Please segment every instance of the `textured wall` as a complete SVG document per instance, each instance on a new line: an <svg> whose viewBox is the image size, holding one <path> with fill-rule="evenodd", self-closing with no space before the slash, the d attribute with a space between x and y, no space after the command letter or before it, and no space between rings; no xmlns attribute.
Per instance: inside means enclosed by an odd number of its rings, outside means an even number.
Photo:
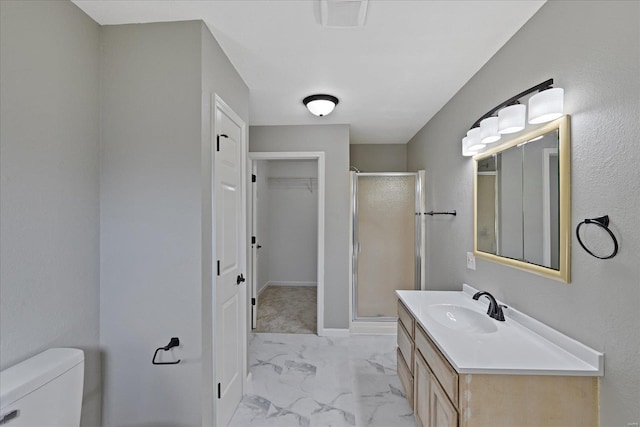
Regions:
<svg viewBox="0 0 640 427"><path fill-rule="evenodd" d="M352 144L350 147L350 166L354 166L362 172L403 172L407 170L407 148L406 144Z"/></svg>
<svg viewBox="0 0 640 427"><path fill-rule="evenodd" d="M640 131L640 38L639 29L640 3L605 1L551 1L546 4L458 93L410 142L408 148L409 170L426 168L428 180L428 203L459 211L453 219L428 219L428 254L427 289L459 289L462 281L493 292L498 298L578 340L605 353L605 374L601 382L601 426L619 426L640 421L640 358L639 310L640 296L640 229L637 224L640 201L638 194L640 151L637 144ZM585 218L608 214L621 245L618 257L604 262L591 257L580 248L573 233L572 244L572 284L565 284L479 259L476 271L465 270L465 252L472 250L472 160L460 155L460 141L471 124L486 111L511 96L550 77L565 90L565 112L572 115L572 227Z"/></svg>
<svg viewBox="0 0 640 427"><path fill-rule="evenodd" d="M82 426L100 426L101 378L99 343L99 201L98 120L99 26L72 3L64 1L1 1L0 6L0 164L1 171L0 192L0 370L51 347L62 346L77 347L85 351L85 376Z"/></svg>
<svg viewBox="0 0 640 427"><path fill-rule="evenodd" d="M325 251L325 279L324 328L333 328L348 329L349 256L349 152L349 127L345 125L321 125L319 126L252 126L250 130L250 151L262 152L301 151L322 151L326 153L326 158Z"/></svg>

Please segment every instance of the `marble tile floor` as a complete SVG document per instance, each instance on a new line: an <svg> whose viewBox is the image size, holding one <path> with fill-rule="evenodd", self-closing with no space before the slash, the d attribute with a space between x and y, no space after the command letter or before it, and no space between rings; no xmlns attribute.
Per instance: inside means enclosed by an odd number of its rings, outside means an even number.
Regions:
<svg viewBox="0 0 640 427"><path fill-rule="evenodd" d="M252 380L229 425L233 427L249 426L300 427L370 426L375 427L411 427L416 426L412 411L406 399L396 372L396 335L356 335L348 337L319 337L315 335L297 334L253 333L249 341L249 362Z"/></svg>

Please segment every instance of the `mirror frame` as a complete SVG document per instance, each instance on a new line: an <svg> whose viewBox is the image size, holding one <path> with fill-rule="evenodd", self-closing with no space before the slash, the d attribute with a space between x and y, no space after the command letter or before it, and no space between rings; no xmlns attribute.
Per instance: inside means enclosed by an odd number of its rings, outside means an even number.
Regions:
<svg viewBox="0 0 640 427"><path fill-rule="evenodd" d="M473 175L473 252L475 256L566 283L570 283L571 279L571 191L570 180L571 176L570 129L570 117L567 115L517 136L484 152L473 157L474 162ZM479 161L554 130L558 130L559 136L558 152L559 172L559 198L560 216L559 233L560 243L559 254L560 260L558 270L477 250L477 243L477 213L478 165Z"/></svg>

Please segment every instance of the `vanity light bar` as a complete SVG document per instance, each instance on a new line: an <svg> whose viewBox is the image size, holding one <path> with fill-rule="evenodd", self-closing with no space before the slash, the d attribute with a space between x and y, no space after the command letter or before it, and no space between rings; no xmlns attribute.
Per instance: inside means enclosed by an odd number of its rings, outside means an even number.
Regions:
<svg viewBox="0 0 640 427"><path fill-rule="evenodd" d="M528 123L533 124L541 124L563 116L564 90L561 88L553 88L554 79L549 79L506 100L483 115L472 125L462 143L464 156L472 156L482 151L486 146L499 140L503 134L509 134L518 132L524 129L526 124L526 106L520 103L520 99L537 91L538 93L529 98L529 112Z"/></svg>

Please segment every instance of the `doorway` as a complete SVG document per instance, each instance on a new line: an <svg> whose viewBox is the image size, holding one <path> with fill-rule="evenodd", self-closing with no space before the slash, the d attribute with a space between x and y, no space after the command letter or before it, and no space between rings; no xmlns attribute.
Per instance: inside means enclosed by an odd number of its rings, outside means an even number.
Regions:
<svg viewBox="0 0 640 427"><path fill-rule="evenodd" d="M324 152L292 152L270 153L249 153L251 175L250 220L251 266L249 282L251 287L251 324L253 332L310 333L321 335L323 330L324 278Z"/></svg>

